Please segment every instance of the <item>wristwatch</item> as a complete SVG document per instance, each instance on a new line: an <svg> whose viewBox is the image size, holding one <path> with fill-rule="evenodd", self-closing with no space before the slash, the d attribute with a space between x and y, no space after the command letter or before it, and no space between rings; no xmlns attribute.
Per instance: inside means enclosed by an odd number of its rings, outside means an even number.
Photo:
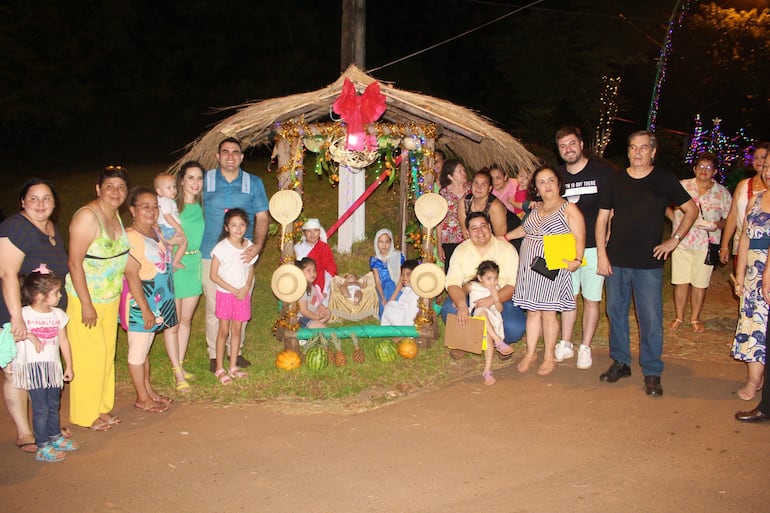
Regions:
<svg viewBox="0 0 770 513"><path fill-rule="evenodd" d="M672 237L678 241L678 242L681 241L681 236L678 234L674 234Z"/></svg>

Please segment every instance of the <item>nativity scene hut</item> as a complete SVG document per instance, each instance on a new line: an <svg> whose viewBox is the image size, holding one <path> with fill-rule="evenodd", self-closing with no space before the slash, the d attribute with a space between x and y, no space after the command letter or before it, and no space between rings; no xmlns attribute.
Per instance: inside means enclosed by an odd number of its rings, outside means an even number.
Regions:
<svg viewBox="0 0 770 513"><path fill-rule="evenodd" d="M350 253L353 243L365 239L365 199L380 183L398 181L400 204L400 231L401 251L405 252L405 236L412 202L424 193L432 191L438 179L433 170L433 153L440 148L449 156L456 156L471 169L478 169L494 162L511 175L520 170L531 172L540 162L518 140L496 126L488 119L466 108L438 98L399 89L389 84L382 84L352 64L335 82L319 90L249 103L234 107L236 112L220 122L185 148L187 153L169 168L174 173L186 160L196 160L209 168L215 167L218 145L224 138L235 137L241 141L244 148L273 145L273 156L276 161L279 190L293 189L302 194L304 173L309 172L326 175L331 183L339 188L338 222L328 230L331 237L338 227L337 252ZM367 190L365 186L365 173L378 177Z"/></svg>

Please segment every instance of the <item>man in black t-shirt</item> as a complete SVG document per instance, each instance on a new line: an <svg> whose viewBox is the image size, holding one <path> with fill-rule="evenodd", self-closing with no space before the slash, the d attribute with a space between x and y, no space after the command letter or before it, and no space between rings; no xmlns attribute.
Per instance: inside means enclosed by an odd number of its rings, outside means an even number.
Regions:
<svg viewBox="0 0 770 513"><path fill-rule="evenodd" d="M698 208L676 178L671 172L653 165L656 149L655 135L648 131L637 131L630 135L628 142L628 157L631 165L623 172L612 174L608 186L600 191L599 213L596 223L596 241L607 240L611 210L611 236L605 248L602 243L597 246L598 263L597 272L605 276L607 309L610 326L610 356L613 360L611 367L599 377L601 381L611 383L631 375L631 356L628 318L632 293L639 323L640 341L639 362L645 377L644 392L650 396L661 396L663 392L660 377L663 370L662 353L663 334L662 321L662 286L664 261L687 233L698 214ZM684 218L670 239L661 243L666 206L678 205L684 213Z"/></svg>
<svg viewBox="0 0 770 513"><path fill-rule="evenodd" d="M578 347L577 369L588 369L592 366L591 343L597 328L600 313L599 308L603 291L604 277L597 273L597 255L595 233L596 220L599 210L599 192L609 180L611 171L608 166L597 160L589 160L584 154L584 146L581 133L577 127L567 127L560 128L555 137L560 156L565 164L556 169L565 185L564 198L577 205L584 217L586 228L586 240L584 256L586 263L571 274L574 296L582 293L583 301L582 344ZM573 330L577 319L577 310L561 312L562 340L555 346L555 361L560 361L573 357L575 353L572 341Z"/></svg>

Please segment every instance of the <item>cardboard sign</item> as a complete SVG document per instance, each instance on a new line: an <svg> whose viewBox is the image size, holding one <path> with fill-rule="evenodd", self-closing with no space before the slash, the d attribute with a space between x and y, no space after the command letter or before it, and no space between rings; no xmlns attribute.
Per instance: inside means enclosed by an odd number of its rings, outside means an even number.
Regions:
<svg viewBox="0 0 770 513"><path fill-rule="evenodd" d="M486 348L486 322L484 318L480 317L470 317L465 328L460 327L456 314L448 314L445 329L444 345L451 349L457 349L477 354L481 354Z"/></svg>

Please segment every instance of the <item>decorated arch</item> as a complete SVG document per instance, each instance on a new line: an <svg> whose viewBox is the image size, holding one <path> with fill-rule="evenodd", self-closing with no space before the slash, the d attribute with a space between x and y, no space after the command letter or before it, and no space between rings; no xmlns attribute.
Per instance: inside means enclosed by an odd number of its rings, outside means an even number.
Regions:
<svg viewBox="0 0 770 513"><path fill-rule="evenodd" d="M324 175L339 190L338 221L329 232L337 231L337 250L342 253L349 252L353 243L365 237L365 199L376 187L385 182L392 186L398 183L400 203L400 242L404 252L410 203L426 192L432 191L438 179L433 170L433 153L438 148L457 157L471 169L477 169L495 162L511 175L520 169L532 171L539 161L515 138L498 127L490 120L468 109L438 98L398 89L390 84L383 85L374 78L351 65L335 82L319 90L234 106L236 111L186 147L186 154L169 169L175 172L185 161L194 159L209 167L215 167L218 142L227 137L237 137L245 147L272 146L279 189L293 189L302 194L305 173ZM362 91L364 97L376 88L384 101L383 109L375 109L376 119L363 117L362 128L356 128L353 120L337 107L343 100L356 101L357 93ZM369 189L365 188L365 175L376 177Z"/></svg>

